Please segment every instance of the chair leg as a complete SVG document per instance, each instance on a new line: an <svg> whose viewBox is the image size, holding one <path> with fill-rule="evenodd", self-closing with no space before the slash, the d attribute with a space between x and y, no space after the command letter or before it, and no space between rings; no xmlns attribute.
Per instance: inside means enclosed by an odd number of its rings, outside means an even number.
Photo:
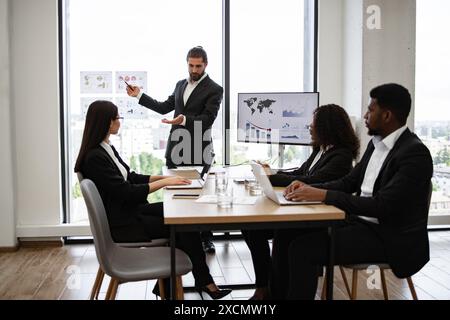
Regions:
<svg viewBox="0 0 450 320"><path fill-rule="evenodd" d="M385 300L389 300L386 281L384 270L380 268L380 273L382 285L383 292L384 298Z"/></svg>
<svg viewBox="0 0 450 320"><path fill-rule="evenodd" d="M352 287L351 296L351 300L356 300L357 296L358 278L358 271L357 269L353 269L352 278Z"/></svg>
<svg viewBox="0 0 450 320"><path fill-rule="evenodd" d="M100 266L98 269L98 270L94 284L91 291L90 300L97 300L101 287L104 276L104 273Z"/></svg>
<svg viewBox="0 0 450 320"><path fill-rule="evenodd" d="M115 300L117 293L119 282L117 279L111 278L111 279L106 295L105 300Z"/></svg>
<svg viewBox="0 0 450 320"><path fill-rule="evenodd" d="M165 300L166 298L166 294L165 290L164 281L161 277L159 280L158 278L158 283L159 287L160 295L161 300Z"/></svg>
<svg viewBox="0 0 450 320"><path fill-rule="evenodd" d="M348 282L345 272L344 268L341 266L339 266L340 271L343 279L346 290L350 299L351 299L352 296L350 288Z"/></svg>
<svg viewBox="0 0 450 320"><path fill-rule="evenodd" d="M184 300L184 292L183 287L182 280L181 276L177 276L176 279L176 300Z"/></svg>
<svg viewBox="0 0 450 320"><path fill-rule="evenodd" d="M327 279L325 274L323 277L323 283L321 295L321 300L326 300L326 285Z"/></svg>
<svg viewBox="0 0 450 320"><path fill-rule="evenodd" d="M418 300L418 299L415 289L413 282L411 277L408 277L407 279L408 285L412 295L413 299L414 300Z"/></svg>

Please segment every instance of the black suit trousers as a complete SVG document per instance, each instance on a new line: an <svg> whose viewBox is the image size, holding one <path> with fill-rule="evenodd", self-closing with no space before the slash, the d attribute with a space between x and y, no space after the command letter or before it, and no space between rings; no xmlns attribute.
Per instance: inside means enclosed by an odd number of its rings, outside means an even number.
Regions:
<svg viewBox="0 0 450 320"><path fill-rule="evenodd" d="M276 231L273 244L273 276L271 282L271 290L274 298L296 300L313 300L316 294L318 278L318 269L328 264L329 242L328 231L324 229L291 229ZM387 261L386 253L381 239L379 235L379 225L360 220L355 220L344 223L335 229L335 265L343 265L365 263L382 263Z"/></svg>
<svg viewBox="0 0 450 320"><path fill-rule="evenodd" d="M270 249L268 240L273 238L274 232L271 230L241 230L242 234L249 249L251 253L253 265L255 273L255 284L257 288L263 288L268 287L271 272L272 264Z"/></svg>

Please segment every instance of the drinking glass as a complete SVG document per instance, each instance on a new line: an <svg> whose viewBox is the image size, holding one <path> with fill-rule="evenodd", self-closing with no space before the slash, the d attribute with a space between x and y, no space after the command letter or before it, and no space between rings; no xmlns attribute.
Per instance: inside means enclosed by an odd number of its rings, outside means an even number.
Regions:
<svg viewBox="0 0 450 320"><path fill-rule="evenodd" d="M216 195L217 195L222 192L226 191L226 190L228 186L228 178L226 172L217 172L215 175L215 191Z"/></svg>
<svg viewBox="0 0 450 320"><path fill-rule="evenodd" d="M217 193L217 204L219 208L225 209L232 208L233 204L233 190L232 186L229 186Z"/></svg>

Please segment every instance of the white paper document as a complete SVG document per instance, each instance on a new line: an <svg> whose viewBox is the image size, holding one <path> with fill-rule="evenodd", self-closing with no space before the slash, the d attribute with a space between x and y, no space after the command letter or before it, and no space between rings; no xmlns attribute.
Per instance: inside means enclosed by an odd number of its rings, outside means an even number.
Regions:
<svg viewBox="0 0 450 320"><path fill-rule="evenodd" d="M126 86L125 81L131 85L139 87L142 92L147 92L147 72L143 71L119 71L115 73L116 87L116 94L126 94Z"/></svg>
<svg viewBox="0 0 450 320"><path fill-rule="evenodd" d="M248 197L242 196L240 197L233 197L233 205L252 205L256 204L258 197ZM202 196L194 202L200 203L211 204L216 204L217 202L217 195L205 195L203 196Z"/></svg>
<svg viewBox="0 0 450 320"><path fill-rule="evenodd" d="M111 94L113 90L112 85L112 72L106 71L80 71L80 94L91 94L93 93L98 94Z"/></svg>

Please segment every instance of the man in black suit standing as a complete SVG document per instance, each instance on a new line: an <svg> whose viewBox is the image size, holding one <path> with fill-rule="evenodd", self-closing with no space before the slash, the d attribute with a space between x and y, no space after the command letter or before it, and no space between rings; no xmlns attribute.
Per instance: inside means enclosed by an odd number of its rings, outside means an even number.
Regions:
<svg viewBox="0 0 450 320"><path fill-rule="evenodd" d="M406 124L411 108L411 97L407 89L397 84L386 84L373 89L370 94L371 101L364 119L369 135L373 136L361 161L348 175L341 179L333 182L309 186L299 182L292 183L285 191L285 197L292 201L318 200L346 211L347 219L335 232L335 263L339 265L365 263L389 263L395 275L400 278L409 277L418 272L429 260L429 246L427 225L433 166L429 151L419 138L408 129ZM273 256L274 266L273 293L277 298L300 299L314 299L317 287L318 269L327 263L328 237L326 230L278 230L274 240Z"/></svg>
<svg viewBox="0 0 450 320"><path fill-rule="evenodd" d="M223 96L223 88L212 80L205 71L208 61L206 52L202 47L198 46L189 50L186 58L188 66L189 78L178 81L173 92L166 101L160 102L141 92L138 86L127 86L128 95L139 99L139 104L161 114L165 114L174 111L174 119L170 120L165 119L161 121L172 126L168 140L165 154L167 168L185 165L189 166L209 164L212 160L213 148L211 134L211 128L217 116ZM214 245L211 240L212 233L202 233L205 251L212 254L215 250Z"/></svg>
<svg viewBox="0 0 450 320"><path fill-rule="evenodd" d="M223 96L223 88L212 80L205 71L208 63L207 55L203 47L194 47L187 53L187 59L189 78L178 81L173 92L166 101L160 102L141 92L138 86L127 86L128 95L139 99L139 104L161 114L165 114L174 111L174 120L165 119L161 121L172 126L168 140L166 152L166 165L171 168L181 165L203 165L211 161L212 147L211 128L217 116Z"/></svg>

